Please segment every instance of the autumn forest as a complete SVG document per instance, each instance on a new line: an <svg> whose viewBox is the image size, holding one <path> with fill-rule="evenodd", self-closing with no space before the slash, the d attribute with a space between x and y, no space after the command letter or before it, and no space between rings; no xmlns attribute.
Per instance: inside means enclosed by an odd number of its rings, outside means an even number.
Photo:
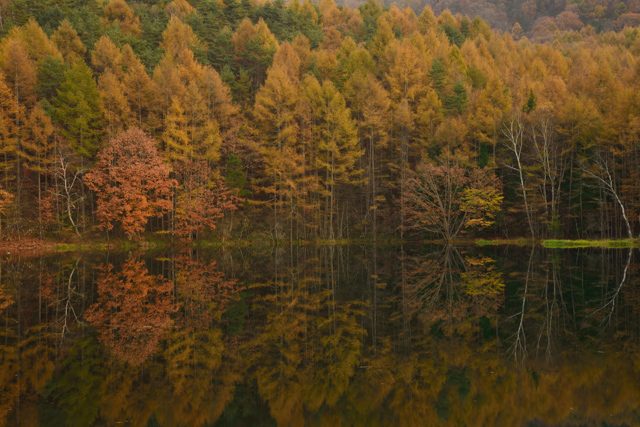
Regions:
<svg viewBox="0 0 640 427"><path fill-rule="evenodd" d="M640 0L32 0L0 0L0 426L542 426L640 425L640 81Z"/></svg>
<svg viewBox="0 0 640 427"><path fill-rule="evenodd" d="M555 31L550 41L538 44L520 31L495 31L485 22L444 11L436 16L428 6L419 12L369 1L355 8L336 5L332 0L277 2L243 0L103 1L54 1L18 0L0 2L0 190L1 232L3 237L24 236L57 239L112 237L138 239L153 235L182 239L210 238L297 241L394 238L398 239L523 238L634 238L640 231L640 30L628 27L612 33L585 26L575 31Z"/></svg>

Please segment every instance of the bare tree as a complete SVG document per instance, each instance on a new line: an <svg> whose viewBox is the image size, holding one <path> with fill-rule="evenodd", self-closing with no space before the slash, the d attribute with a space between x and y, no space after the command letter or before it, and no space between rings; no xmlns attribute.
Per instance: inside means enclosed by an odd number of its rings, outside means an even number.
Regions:
<svg viewBox="0 0 640 427"><path fill-rule="evenodd" d="M612 173L610 163L600 155L596 155L592 167L582 168L586 174L598 182L602 189L612 196L620 208L623 220L626 227L628 238L632 240L633 236L631 227L624 204L620 196L617 188L617 184Z"/></svg>
<svg viewBox="0 0 640 427"><path fill-rule="evenodd" d="M407 180L406 189L406 215L411 228L438 234L447 242L451 242L463 228L469 228L473 227L482 228L490 226L494 223L495 215L499 210L503 198L500 189L500 184L493 172L487 169L471 168L448 164L444 165L436 165L429 163L423 163L417 166L416 172L411 174Z"/></svg>
<svg viewBox="0 0 640 427"><path fill-rule="evenodd" d="M565 172L567 168L567 158L566 154L567 150L562 148L555 138L552 126L551 121L548 117L541 117L531 128L531 136L536 155L542 172L542 180L539 186L541 194L545 202L545 211L548 221L552 224L558 220L560 200L560 193Z"/></svg>
<svg viewBox="0 0 640 427"><path fill-rule="evenodd" d="M525 129L522 117L518 114L503 126L502 132L505 139L505 144L507 148L514 155L516 166L506 165L506 167L518 173L520 185L524 203L525 210L532 238L535 238L535 232L533 224L532 215L529 206L527 191L525 183L524 171L522 159L522 155L524 144L524 137Z"/></svg>
<svg viewBox="0 0 640 427"><path fill-rule="evenodd" d="M73 216L77 206L77 203L81 201L84 197L76 195L76 186L79 184L85 169L80 168L76 168L72 172L70 161L62 154L60 154L55 172L55 174L60 184L55 193L56 196L63 199L65 207L66 214L76 234L80 235L77 223Z"/></svg>

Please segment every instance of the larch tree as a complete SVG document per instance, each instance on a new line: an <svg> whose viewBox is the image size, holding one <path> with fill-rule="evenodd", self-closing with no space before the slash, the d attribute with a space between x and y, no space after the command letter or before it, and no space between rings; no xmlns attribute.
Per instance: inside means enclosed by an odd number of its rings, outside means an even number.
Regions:
<svg viewBox="0 0 640 427"><path fill-rule="evenodd" d="M144 66L140 60L135 54L129 45L125 45L122 50L122 64L123 72L122 83L124 87L124 92L129 103L130 109L135 116L136 123L137 127L149 131L161 125L155 122L158 108L155 103L157 103L158 89L155 83L149 76Z"/></svg>
<svg viewBox="0 0 640 427"><path fill-rule="evenodd" d="M219 128L221 137L224 142L223 146L219 147L221 151L224 150L229 153L233 153L239 151L240 135L240 129L242 125L242 118L238 107L233 103L230 89L222 80L217 71L211 67L202 67L201 71L197 76L197 85L204 100L209 116L209 120L216 123Z"/></svg>
<svg viewBox="0 0 640 427"><path fill-rule="evenodd" d="M135 13L125 0L109 0L104 9L102 21L105 26L115 25L125 34L136 36L141 33L140 19L135 14Z"/></svg>
<svg viewBox="0 0 640 427"><path fill-rule="evenodd" d="M14 195L9 192L5 190L0 188L0 237L2 237L3 225L2 220L6 215L8 211L14 200Z"/></svg>
<svg viewBox="0 0 640 427"><path fill-rule="evenodd" d="M164 161L156 149L157 143L138 128L132 128L111 139L99 153L96 164L84 177L84 181L89 188L97 194L97 215L101 229L110 230L118 223L129 238L137 236L144 231L149 218L161 216L171 210L171 199L172 191L176 184L169 176L171 168Z"/></svg>
<svg viewBox="0 0 640 427"><path fill-rule="evenodd" d="M60 53L57 49L55 45L50 39L34 18L30 18L23 26L12 30L12 36L17 36L27 47L30 57L37 62L49 56L57 57L61 57Z"/></svg>
<svg viewBox="0 0 640 427"><path fill-rule="evenodd" d="M14 188L17 170L16 166L17 164L16 155L20 142L23 130L23 125L25 112L24 107L19 104L16 98L0 73L0 166L2 173L3 186L6 191Z"/></svg>
<svg viewBox="0 0 640 427"><path fill-rule="evenodd" d="M195 12L195 8L186 0L173 0L165 6L165 11L171 16L175 16L182 20Z"/></svg>
<svg viewBox="0 0 640 427"><path fill-rule="evenodd" d="M356 125L343 97L330 81L324 81L321 85L313 76L307 76L303 82L304 92L311 107L311 113L315 127L314 133L317 139L317 153L314 166L320 185L320 193L323 199L323 208L324 216L322 229L325 237L333 239L340 235L344 235L343 210L341 195L340 190L362 183L362 175L363 171L359 166L359 161L363 154L358 138Z"/></svg>
<svg viewBox="0 0 640 427"><path fill-rule="evenodd" d="M207 160L212 164L220 160L221 153L222 139L220 128L214 117L212 117L206 101L200 89L193 80L187 87L185 94L186 98L189 102L184 105L184 112L186 119L186 128L189 134L189 138L193 147L193 153L196 157Z"/></svg>
<svg viewBox="0 0 640 427"><path fill-rule="evenodd" d="M56 46L66 61L71 62L82 59L86 52L86 48L78 35L78 34L69 21L65 19L54 32L51 37L51 40Z"/></svg>
<svg viewBox="0 0 640 427"><path fill-rule="evenodd" d="M97 86L90 69L82 62L75 62L65 73L65 79L58 90L56 97L53 101L53 118L60 128L61 134L78 155L85 159L92 160L99 148L103 133L103 120L101 100Z"/></svg>
<svg viewBox="0 0 640 427"><path fill-rule="evenodd" d="M161 46L164 50L166 55L173 57L177 57L182 56L183 52L190 51L200 48L201 42L191 27L183 22L176 16L172 16L165 30L162 35L162 41Z"/></svg>
<svg viewBox="0 0 640 427"><path fill-rule="evenodd" d="M36 65L29 55L27 46L20 38L10 38L1 45L0 67L5 77L6 83L11 87L18 102L32 106L36 99L37 69Z"/></svg>
<svg viewBox="0 0 640 427"><path fill-rule="evenodd" d="M26 129L25 136L21 145L21 149L18 154L22 159L23 167L27 170L34 172L37 176L37 190L38 216L39 224L42 225L43 221L43 217L51 214L51 212L44 212L48 208L45 201L49 200L48 193L49 188L52 184L53 167L56 161L56 152L55 130L52 121L40 105L36 105L30 112L26 121Z"/></svg>
<svg viewBox="0 0 640 427"><path fill-rule="evenodd" d="M232 37L232 41L237 62L240 66L248 71L253 80L254 90L264 81L267 70L278 47L278 42L263 19L261 17L255 25L246 17L239 25Z"/></svg>
<svg viewBox="0 0 640 427"><path fill-rule="evenodd" d="M164 131L162 135L162 141L167 157L173 162L183 162L192 158L193 150L192 144L189 135L187 125L187 119L185 115L184 110L179 100L174 97L172 103L165 121Z"/></svg>
<svg viewBox="0 0 640 427"><path fill-rule="evenodd" d="M368 208L367 215L371 216L372 232L375 240L377 233L377 221L379 214L379 205L384 196L381 195L378 181L378 177L383 169L380 164L381 151L386 150L389 144L389 136L390 126L387 119L391 108L391 102L387 92L373 74L364 72L357 72L346 82L345 93L357 122L359 138L366 154L366 173L368 180L367 204Z"/></svg>
<svg viewBox="0 0 640 427"><path fill-rule="evenodd" d="M403 236L405 217L405 204L407 175L410 169L410 162L412 157L416 157L415 149L421 145L420 140L423 136L417 132L416 113L420 102L427 92L428 84L426 80L428 74L426 69L428 61L423 52L413 43L422 39L406 39L394 41L388 45L386 53L388 68L385 74L385 79L391 100L394 117L394 124L392 131L394 146L398 160L394 169L396 192L400 207L399 225L401 238Z"/></svg>
<svg viewBox="0 0 640 427"><path fill-rule="evenodd" d="M107 71L98 78L98 89L100 94L108 136L114 136L118 133L126 129L131 123L133 118L125 92L124 86L111 71Z"/></svg>
<svg viewBox="0 0 640 427"><path fill-rule="evenodd" d="M298 135L297 106L299 98L299 82L298 78L299 60L288 45L283 45L282 49L290 51L290 55L281 55L282 60L277 62L269 69L265 83L257 93L253 113L256 120L256 126L261 136L261 143L258 147L265 164L265 172L267 182L263 183L262 188L269 196L272 201L274 220L274 235L278 236L280 218L288 218L291 225L295 211L296 178L303 172L304 163L298 145Z"/></svg>
<svg viewBox="0 0 640 427"><path fill-rule="evenodd" d="M123 56L121 51L106 34L98 39L91 53L91 63L95 71L100 74L109 71L118 76L122 76Z"/></svg>

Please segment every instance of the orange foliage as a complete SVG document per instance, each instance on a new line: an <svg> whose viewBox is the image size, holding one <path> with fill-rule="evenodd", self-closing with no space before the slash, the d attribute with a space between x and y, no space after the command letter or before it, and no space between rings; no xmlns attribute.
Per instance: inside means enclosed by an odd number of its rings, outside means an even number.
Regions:
<svg viewBox="0 0 640 427"><path fill-rule="evenodd" d="M160 276L155 276L150 274L143 261L130 258L123 266L119 273L115 273L111 264L104 267L97 281L98 299L85 313L85 317L98 331L100 340L117 358L135 366L139 365L155 352L161 339L173 323L171 315L176 309L172 299L172 283Z"/></svg>
<svg viewBox="0 0 640 427"><path fill-rule="evenodd" d="M206 229L215 230L217 221L225 216L223 212L236 209L237 198L227 189L221 178L216 177L211 179L212 172L206 161L188 161L179 165L180 172L183 177L176 203L175 220L175 234L186 238L193 237Z"/></svg>
<svg viewBox="0 0 640 427"><path fill-rule="evenodd" d="M99 154L96 165L84 178L86 185L97 194L97 215L102 229L111 230L117 221L129 238L141 233L150 217L158 216L171 209L171 195L175 182L169 178L170 168L163 161L156 148L156 143L142 131L135 127L114 137Z"/></svg>

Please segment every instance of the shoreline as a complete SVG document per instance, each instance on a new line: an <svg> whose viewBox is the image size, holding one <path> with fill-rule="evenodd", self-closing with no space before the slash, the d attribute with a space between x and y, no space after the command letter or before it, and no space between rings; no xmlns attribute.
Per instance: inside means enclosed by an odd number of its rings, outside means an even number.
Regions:
<svg viewBox="0 0 640 427"><path fill-rule="evenodd" d="M364 239L310 240L294 242L252 239L230 239L224 240L206 239L190 242L179 242L166 239L145 239L132 241L124 239L108 240L88 239L84 241L59 241L25 237L0 241L0 255L11 255L38 256L79 252L93 252L143 250L143 251L158 250L174 247L189 247L201 249L241 248L262 247L271 247L287 245L296 246L341 246L370 245L374 243L373 239ZM533 240L524 238L510 239L460 239L453 242L454 245L483 247L494 246L513 246L522 247L539 246L543 248L550 249L603 248L615 249L628 248L640 248L640 239L553 239ZM430 240L412 240L403 242L399 239L387 238L379 238L376 242L379 246L396 246L404 244L413 245L444 245L445 241L436 239Z"/></svg>

